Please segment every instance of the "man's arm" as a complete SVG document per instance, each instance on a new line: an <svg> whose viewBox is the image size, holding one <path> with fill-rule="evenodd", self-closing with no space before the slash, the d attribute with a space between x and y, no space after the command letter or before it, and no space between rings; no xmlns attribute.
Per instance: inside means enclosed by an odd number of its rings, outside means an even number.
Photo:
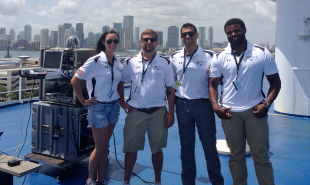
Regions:
<svg viewBox="0 0 310 185"><path fill-rule="evenodd" d="M120 81L118 85L118 86L117 90L120 96L119 103L120 101L120 106L123 108L126 113L131 112L131 108L129 104L125 101L124 96L124 82L122 81Z"/></svg>
<svg viewBox="0 0 310 185"><path fill-rule="evenodd" d="M171 127L174 123L174 112L175 96L175 90L170 86L168 87L166 87L167 93L168 106L169 106L168 114L167 114L165 119L165 123L167 126L167 128Z"/></svg>
<svg viewBox="0 0 310 185"><path fill-rule="evenodd" d="M272 104L274 100L275 100L278 95L279 92L281 88L281 81L278 73L277 73L270 75L266 75L266 77L270 85L268 92L267 99L266 97L265 103L270 104ZM253 112L256 118L262 118L266 116L268 112L268 108L263 104L260 104L255 107L254 106Z"/></svg>
<svg viewBox="0 0 310 185"><path fill-rule="evenodd" d="M218 90L217 92L218 85L221 79L221 77L215 77L217 78L210 77L209 80L209 98L210 100L214 111L220 119L229 119L233 116L227 111L231 110L231 108L220 108L218 102Z"/></svg>

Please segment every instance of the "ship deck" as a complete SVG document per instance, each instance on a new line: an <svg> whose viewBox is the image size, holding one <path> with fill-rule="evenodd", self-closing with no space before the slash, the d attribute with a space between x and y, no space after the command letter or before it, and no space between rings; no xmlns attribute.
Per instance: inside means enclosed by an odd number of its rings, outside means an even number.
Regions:
<svg viewBox="0 0 310 185"><path fill-rule="evenodd" d="M270 140L270 159L274 167L275 183L280 185L293 184L308 184L310 180L310 118L296 117L278 114L271 107L269 114ZM21 143L26 142L20 153L21 146L14 157L17 157L20 151L19 158L23 159L25 155L31 153L31 125L32 121L31 116L31 106L24 103L25 104L0 106L0 132L4 130L0 143L0 151L4 152L11 155L16 151L20 138L21 129L22 131ZM24 177L14 177L14 184L19 185L23 184L28 185L38 184L53 185L59 184L64 185L84 185L88 175L88 156L73 165L69 170L67 176L63 180L59 181L54 178L62 172L60 168L42 163L40 171L32 173ZM177 120L174 125L169 129L168 144L167 148L163 149L164 155L164 160L162 176L162 184L167 185L181 185L181 172L180 149ZM110 143L110 153L108 159L106 178L109 179L109 184L118 185L122 184L124 171L119 165L116 160L116 155L120 164L124 166L124 154L122 153L123 141L123 130L126 114L122 109L120 118L115 128L115 146L112 137ZM146 181L154 181L154 174L151 161L151 152L146 138L146 143L144 151L139 151L137 162L133 171ZM211 184L208 177L204 155L198 135L196 135L196 141L195 150L197 166L197 175L196 184L199 185ZM228 164L229 156L219 155L222 168L225 184L229 185L233 183ZM258 184L255 174L254 165L250 154L246 159L248 171L248 185L254 185ZM217 134L217 139L226 139L222 129L220 119L216 118ZM137 177L132 175L131 184L134 185L146 184ZM129 88L125 88L125 95L129 95ZM22 129L21 122L25 111ZM28 137L25 139L26 133Z"/></svg>

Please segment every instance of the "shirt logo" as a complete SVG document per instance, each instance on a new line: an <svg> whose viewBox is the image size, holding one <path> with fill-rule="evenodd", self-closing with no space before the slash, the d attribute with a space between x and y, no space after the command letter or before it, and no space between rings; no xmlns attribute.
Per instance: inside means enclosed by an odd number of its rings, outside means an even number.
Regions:
<svg viewBox="0 0 310 185"><path fill-rule="evenodd" d="M141 67L139 66L137 66L137 69Z"/></svg>
<svg viewBox="0 0 310 185"><path fill-rule="evenodd" d="M80 76L84 76L83 75L85 72L80 69L78 69L76 73Z"/></svg>
<svg viewBox="0 0 310 185"><path fill-rule="evenodd" d="M155 69L157 69L157 66L154 66Z"/></svg>
<svg viewBox="0 0 310 185"><path fill-rule="evenodd" d="M199 64L199 61L197 61L196 64Z"/></svg>
<svg viewBox="0 0 310 185"><path fill-rule="evenodd" d="M245 58L249 59L251 57L248 56Z"/></svg>

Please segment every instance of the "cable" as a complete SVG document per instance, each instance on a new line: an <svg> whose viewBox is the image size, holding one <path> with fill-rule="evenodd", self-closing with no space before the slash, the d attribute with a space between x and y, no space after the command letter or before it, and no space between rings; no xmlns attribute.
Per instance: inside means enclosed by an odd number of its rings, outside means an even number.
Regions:
<svg viewBox="0 0 310 185"><path fill-rule="evenodd" d="M22 184L23 185L24 185L27 175L26 175Z"/></svg>
<svg viewBox="0 0 310 185"><path fill-rule="evenodd" d="M112 133L114 141L115 156L117 162L121 168L125 170L125 169L119 162L116 154L117 154L116 150L116 146L114 132ZM154 182L150 182L143 179L138 175L136 173L132 172L132 176L133 175L137 177L142 181L145 183L150 184L154 184Z"/></svg>
<svg viewBox="0 0 310 185"><path fill-rule="evenodd" d="M4 152L0 151L0 153L4 154L8 156L10 155Z"/></svg>
<svg viewBox="0 0 310 185"><path fill-rule="evenodd" d="M22 134L22 127L25 114L28 107L29 103L31 99L30 97L29 99L25 110L22 120L21 125L20 138L18 146L19 145L18 147L12 156L13 157L16 153L18 150L20 146ZM33 84L33 80L32 78L32 84L31 93L32 95Z"/></svg>
<svg viewBox="0 0 310 185"><path fill-rule="evenodd" d="M22 145L23 145L21 149L18 154L17 158L19 158L19 156L26 142L27 137L28 133L28 128L31 116L31 110L32 104L30 104L30 112L28 121L26 129L26 133L24 141ZM32 94L31 96L30 94L30 100L31 98Z"/></svg>

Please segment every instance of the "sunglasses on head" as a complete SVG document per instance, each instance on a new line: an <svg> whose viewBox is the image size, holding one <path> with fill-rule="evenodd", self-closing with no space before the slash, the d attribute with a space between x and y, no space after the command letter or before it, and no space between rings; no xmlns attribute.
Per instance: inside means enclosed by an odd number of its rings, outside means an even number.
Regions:
<svg viewBox="0 0 310 185"><path fill-rule="evenodd" d="M115 43L113 44L118 44L119 42L120 41L116 39L114 40L108 39L110 40L106 40L106 42L109 46L113 41Z"/></svg>
<svg viewBox="0 0 310 185"><path fill-rule="evenodd" d="M188 35L191 37L195 35L197 33L193 32L183 32L185 33L181 33L181 37L184 38Z"/></svg>
<svg viewBox="0 0 310 185"><path fill-rule="evenodd" d="M152 42L154 42L158 40L155 38L142 38L143 43L144 42L148 42L150 40Z"/></svg>

